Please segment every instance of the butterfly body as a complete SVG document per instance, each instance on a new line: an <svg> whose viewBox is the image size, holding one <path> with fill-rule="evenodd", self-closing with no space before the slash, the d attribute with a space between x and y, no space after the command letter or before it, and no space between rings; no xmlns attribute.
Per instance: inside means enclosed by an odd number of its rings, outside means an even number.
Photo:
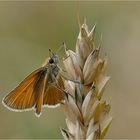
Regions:
<svg viewBox="0 0 140 140"><path fill-rule="evenodd" d="M55 106L61 102L64 98L63 92L60 88L64 88L63 80L59 73L59 69L57 65L58 61L58 60L57 56L53 54L50 58L48 62L46 63L40 68L34 71L28 76L12 91L3 99L3 104L9 109L16 111L25 111L34 108L36 112L36 115L40 116L39 115L41 114L42 106L47 105L48 107L53 106Z"/></svg>

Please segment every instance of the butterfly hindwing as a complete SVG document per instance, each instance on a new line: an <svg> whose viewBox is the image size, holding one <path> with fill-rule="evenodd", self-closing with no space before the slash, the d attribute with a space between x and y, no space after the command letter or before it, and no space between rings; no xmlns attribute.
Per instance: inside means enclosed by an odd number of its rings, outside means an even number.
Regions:
<svg viewBox="0 0 140 140"><path fill-rule="evenodd" d="M51 106L49 107L54 107L61 102L64 98L63 91L62 91L55 86L54 85L50 85L47 90L47 91L44 96L43 103L45 105L47 105L47 107Z"/></svg>
<svg viewBox="0 0 140 140"><path fill-rule="evenodd" d="M60 89L64 89L64 85L62 77L58 74L57 78L56 76L56 80L53 84L49 84L49 86L47 86L45 94L44 93L43 105L47 105L49 107L54 107L59 104L63 99L64 101L64 95L63 90Z"/></svg>

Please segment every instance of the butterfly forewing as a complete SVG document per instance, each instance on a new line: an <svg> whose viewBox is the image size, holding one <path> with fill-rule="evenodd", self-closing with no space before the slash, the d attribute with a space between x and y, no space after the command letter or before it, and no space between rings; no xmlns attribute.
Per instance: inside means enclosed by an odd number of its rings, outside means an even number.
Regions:
<svg viewBox="0 0 140 140"><path fill-rule="evenodd" d="M37 95L34 94L34 89L38 81L38 79L42 73L43 70L44 72L44 68L42 67L38 69L33 72L26 78L12 91L3 99L3 103L9 108L14 109L16 111L21 110L21 111L25 109L29 109L33 107L34 106L36 101Z"/></svg>

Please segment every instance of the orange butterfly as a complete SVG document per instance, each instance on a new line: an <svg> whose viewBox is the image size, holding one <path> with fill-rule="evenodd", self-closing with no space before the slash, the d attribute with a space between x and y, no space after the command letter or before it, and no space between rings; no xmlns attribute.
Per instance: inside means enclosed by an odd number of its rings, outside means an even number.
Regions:
<svg viewBox="0 0 140 140"><path fill-rule="evenodd" d="M60 70L57 64L58 64L58 56L53 53L51 53L51 55L47 63L46 63L40 68L34 71L28 76L12 91L5 97L4 98L2 102L8 109L15 111L25 111L33 109L35 109L37 117L38 116L40 116L41 112L42 106L46 105L49 107L56 107L63 99L64 101L64 94L62 89L64 89L64 83L59 71Z"/></svg>

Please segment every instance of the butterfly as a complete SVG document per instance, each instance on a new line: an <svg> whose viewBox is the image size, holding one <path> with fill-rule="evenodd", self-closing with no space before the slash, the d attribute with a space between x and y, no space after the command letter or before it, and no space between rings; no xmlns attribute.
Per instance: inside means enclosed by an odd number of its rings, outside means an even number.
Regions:
<svg viewBox="0 0 140 140"><path fill-rule="evenodd" d="M51 55L47 62L41 67L34 71L28 76L13 90L6 96L4 98L2 101L5 107L6 106L10 110L19 112L35 109L35 114L38 116L40 116L41 112L43 106L51 107L55 107L61 103L64 98L64 92L60 89L64 89L64 84L63 79L60 73L59 72L60 68L58 66L58 56L50 51L51 53Z"/></svg>

